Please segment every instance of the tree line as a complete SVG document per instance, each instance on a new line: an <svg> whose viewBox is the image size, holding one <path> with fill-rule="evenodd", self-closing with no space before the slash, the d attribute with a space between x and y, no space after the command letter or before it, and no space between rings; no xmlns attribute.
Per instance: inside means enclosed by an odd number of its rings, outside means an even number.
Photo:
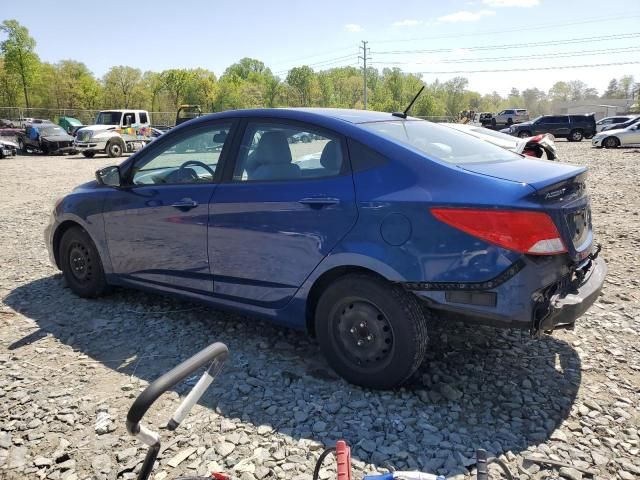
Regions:
<svg viewBox="0 0 640 480"><path fill-rule="evenodd" d="M175 111L180 104L200 104L204 111L220 111L232 109L261 107L302 106L363 108L363 70L355 67L340 67L317 71L305 65L292 68L283 79L258 59L244 58L230 66L218 77L214 72L204 69L169 69L161 72L145 71L129 66L115 66L99 79L81 62L66 59L55 63L42 62L36 52L36 42L30 35L28 29L14 20L5 20L0 26L0 33L4 38L0 45L0 106L55 109L85 109L138 108L153 111ZM640 86L630 75L612 79L603 95L580 80L556 82L548 92L533 87L520 91L514 87L506 98L495 92L483 95L468 89L468 78L461 77L427 83L418 75L404 72L398 68L368 68L366 72L368 108L383 111L402 110L423 84L426 90L411 110L416 116L457 116L462 110L496 111L506 108L527 108L532 116L550 112L553 101L611 98L639 98Z"/></svg>

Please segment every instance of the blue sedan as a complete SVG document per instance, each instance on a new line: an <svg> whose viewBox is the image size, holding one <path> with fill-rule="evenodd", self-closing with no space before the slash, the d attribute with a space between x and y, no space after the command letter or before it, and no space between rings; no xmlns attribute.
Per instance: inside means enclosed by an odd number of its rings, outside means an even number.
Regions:
<svg viewBox="0 0 640 480"><path fill-rule="evenodd" d="M348 381L372 388L393 388L405 382L418 368L428 348L428 319L433 316L527 329L533 334L570 326L595 302L604 281L607 267L594 246L585 168L523 157L463 133L422 120L378 112L332 109L261 109L218 113L195 119L176 127L118 165L98 170L96 180L80 186L57 202L45 236L53 263L61 270L71 289L81 297L98 297L117 285L172 294L257 316L314 334L329 364Z"/></svg>

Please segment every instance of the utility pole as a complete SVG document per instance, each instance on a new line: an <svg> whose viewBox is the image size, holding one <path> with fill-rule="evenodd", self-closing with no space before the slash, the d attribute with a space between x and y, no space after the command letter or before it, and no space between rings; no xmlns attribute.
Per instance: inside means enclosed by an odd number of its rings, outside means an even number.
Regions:
<svg viewBox="0 0 640 480"><path fill-rule="evenodd" d="M368 55L370 49L367 47L368 41L361 41L362 45L359 48L359 50L362 50L362 55L359 55L358 58L363 60L363 98L364 110L367 110L367 60L371 58Z"/></svg>

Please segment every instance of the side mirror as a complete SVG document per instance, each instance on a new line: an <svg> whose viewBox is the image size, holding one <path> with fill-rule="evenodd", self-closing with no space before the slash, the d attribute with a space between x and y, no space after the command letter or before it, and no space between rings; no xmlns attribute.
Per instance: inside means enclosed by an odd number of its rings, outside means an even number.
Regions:
<svg viewBox="0 0 640 480"><path fill-rule="evenodd" d="M120 170L118 166L110 166L97 170L95 174L98 184L113 187L121 187L121 179Z"/></svg>

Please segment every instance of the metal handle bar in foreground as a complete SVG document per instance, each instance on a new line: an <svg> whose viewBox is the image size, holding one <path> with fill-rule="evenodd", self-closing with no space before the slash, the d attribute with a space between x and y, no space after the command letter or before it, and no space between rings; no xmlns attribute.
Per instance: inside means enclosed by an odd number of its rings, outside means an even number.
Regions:
<svg viewBox="0 0 640 480"><path fill-rule="evenodd" d="M175 430L208 388L222 368L229 355L228 348L222 343L217 342L203 349L151 383L135 400L128 413L126 423L127 431L131 434L150 447L138 476L138 480L146 480L150 474L160 449L160 438L158 433L152 431L140 423L141 419L156 400L167 391L175 386L201 367L209 365L196 384L180 404L167 424L167 430Z"/></svg>

